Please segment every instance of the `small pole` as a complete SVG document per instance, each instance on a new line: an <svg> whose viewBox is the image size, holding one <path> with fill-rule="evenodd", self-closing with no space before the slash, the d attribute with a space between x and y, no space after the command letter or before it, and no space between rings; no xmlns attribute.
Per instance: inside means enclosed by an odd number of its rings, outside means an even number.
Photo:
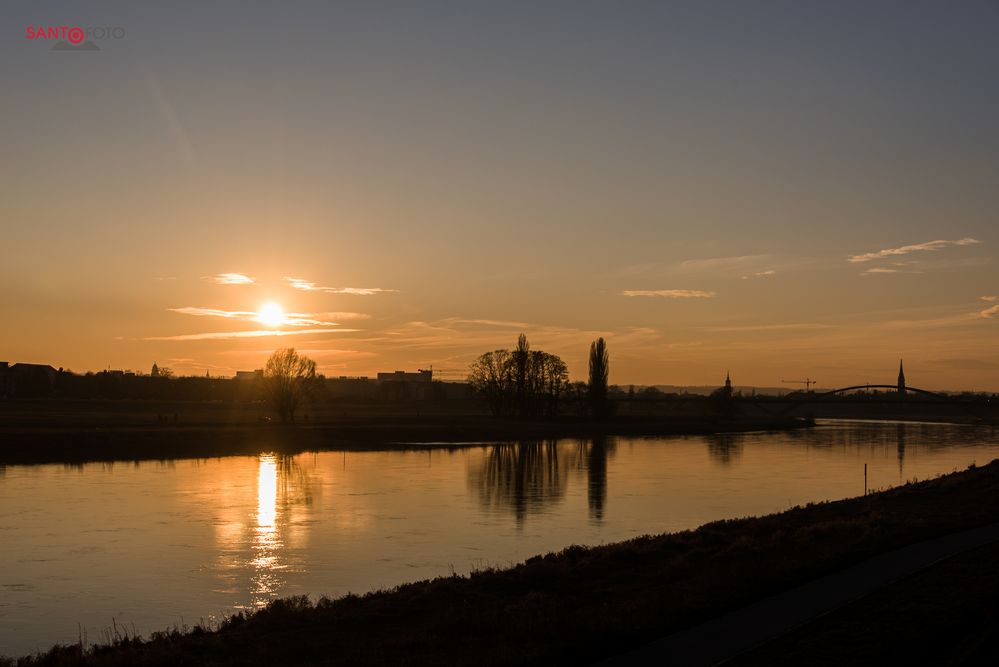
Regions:
<svg viewBox="0 0 999 667"><path fill-rule="evenodd" d="M866 497L867 493L868 484L867 481L867 463L865 463L864 466L864 494Z"/></svg>

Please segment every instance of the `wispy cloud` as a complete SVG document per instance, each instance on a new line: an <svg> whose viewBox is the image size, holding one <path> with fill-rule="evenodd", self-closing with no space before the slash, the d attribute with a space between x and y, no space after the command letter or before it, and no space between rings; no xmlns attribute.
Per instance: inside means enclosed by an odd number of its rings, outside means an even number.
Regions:
<svg viewBox="0 0 999 667"><path fill-rule="evenodd" d="M907 270L895 268L873 267L857 274L861 276L893 274L922 274L925 272L918 270Z"/></svg>
<svg viewBox="0 0 999 667"><path fill-rule="evenodd" d="M192 316L215 317L245 321L259 321L260 317L258 313L250 311L230 311L212 308L191 307L169 308L169 311ZM336 326L338 322L319 319L322 315L331 315L336 313L315 314L303 313L285 313L281 324L294 327L309 326ZM338 313L342 315L352 316L344 319L364 319L365 315L358 313Z"/></svg>
<svg viewBox="0 0 999 667"><path fill-rule="evenodd" d="M613 340L614 331L590 330L544 324L480 320L456 316L430 321L410 321L393 328L378 332L373 337L353 339L358 343L368 346L383 346L399 353L407 354L414 364L439 364L443 369L458 364L464 374L467 365L483 351L512 346L516 343L518 329L527 333L534 349L542 349L559 354L574 368L581 368L585 363L585 353L591 341L600 336Z"/></svg>
<svg viewBox="0 0 999 667"><path fill-rule="evenodd" d="M676 265L676 270L680 272L700 272L707 271L712 272L740 270L744 271L768 262L772 255L744 255L742 256L734 256L685 260Z"/></svg>
<svg viewBox="0 0 999 667"><path fill-rule="evenodd" d="M379 294L380 293L397 292L398 290L394 289L372 288L358 288L346 287L344 288L336 288L324 290L328 293L360 295L363 296Z"/></svg>
<svg viewBox="0 0 999 667"><path fill-rule="evenodd" d="M624 266L608 273L608 277L612 277L632 282L663 281L682 278L669 278L669 276L683 276L682 280L694 280L698 276L709 275L713 278L730 277L746 280L757 278L764 278L802 271L813 271L817 268L834 265L840 260L818 258L809 256L784 256L773 253L691 259L675 262L653 262Z"/></svg>
<svg viewBox="0 0 999 667"><path fill-rule="evenodd" d="M532 326L528 323L511 321L507 321L483 319L473 319L449 318L445 320L456 325L477 325L514 328L521 329L527 329Z"/></svg>
<svg viewBox="0 0 999 667"><path fill-rule="evenodd" d="M257 313L249 311L229 311L211 308L191 307L181 307L179 308L168 308L169 311L187 315L197 316L220 317L234 319L256 319Z"/></svg>
<svg viewBox="0 0 999 667"><path fill-rule="evenodd" d="M350 320L364 320L371 319L371 315L366 313L343 311L331 311L333 312L312 313L312 317L329 320L336 322Z"/></svg>
<svg viewBox="0 0 999 667"><path fill-rule="evenodd" d="M983 301L990 302L992 302L999 301L999 296L983 296L979 298Z"/></svg>
<svg viewBox="0 0 999 667"><path fill-rule="evenodd" d="M916 252L935 251L951 246L963 246L979 244L983 242L973 238L967 237L956 240L936 240L918 244L909 245L850 256L847 261L853 263L861 263L888 257L905 255Z"/></svg>
<svg viewBox="0 0 999 667"><path fill-rule="evenodd" d="M765 270L748 275L744 275L740 278L743 280L747 280L754 277L759 278L768 278L773 276L777 274L777 270Z"/></svg>
<svg viewBox="0 0 999 667"><path fill-rule="evenodd" d="M999 314L999 305L996 305L982 311L981 311L980 315L985 318L992 318Z"/></svg>
<svg viewBox="0 0 999 667"><path fill-rule="evenodd" d="M145 337L138 340L153 341L184 341L215 340L286 336L310 334L346 333L361 331L356 329L339 329L321 328L319 329L301 329L288 331L278 330L258 330L227 332L217 332L186 334L170 336L161 336Z"/></svg>
<svg viewBox="0 0 999 667"><path fill-rule="evenodd" d="M940 328L956 326L974 326L974 322L979 319L979 313L970 312L963 312L934 318L914 320L908 319L888 320L870 325L870 330L883 329L912 329ZM992 317L996 313L988 314L984 311L980 315L984 317Z"/></svg>
<svg viewBox="0 0 999 667"><path fill-rule="evenodd" d="M900 269L896 269L876 267L865 270L858 275L867 275L890 274L895 274L900 272Z"/></svg>
<svg viewBox="0 0 999 667"><path fill-rule="evenodd" d="M374 352L351 349L325 348L298 348L299 352L320 361L327 359L334 359L338 360L349 359L366 359L375 358L381 355ZM271 354L268 350L267 354Z"/></svg>
<svg viewBox="0 0 999 667"><path fill-rule="evenodd" d="M697 298L712 298L717 294L712 291L693 290L683 289L662 289L660 290L625 290L620 293L624 296L631 297L657 297L678 299Z"/></svg>
<svg viewBox="0 0 999 667"><path fill-rule="evenodd" d="M782 324L772 324L729 326L706 327L704 331L723 332L787 331L800 331L823 330L834 328L835 325L819 323L786 323Z"/></svg>
<svg viewBox="0 0 999 667"><path fill-rule="evenodd" d="M399 292L395 289L373 288L335 287L320 286L313 282L299 278L285 277L284 280L288 282L292 288L304 291L313 291L334 294L345 294L365 296L375 295L380 293Z"/></svg>
<svg viewBox="0 0 999 667"><path fill-rule="evenodd" d="M246 285L255 283L254 279L244 274L238 273L222 273L211 276L206 276L202 278L220 285Z"/></svg>

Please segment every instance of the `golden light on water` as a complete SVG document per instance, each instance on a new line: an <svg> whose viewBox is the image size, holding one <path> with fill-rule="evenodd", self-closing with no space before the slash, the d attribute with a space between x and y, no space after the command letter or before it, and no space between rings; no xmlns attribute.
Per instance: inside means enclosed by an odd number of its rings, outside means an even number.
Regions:
<svg viewBox="0 0 999 667"><path fill-rule="evenodd" d="M268 532L273 532L275 527L277 492L277 465L274 455L264 455L260 457L258 473L258 497L257 520L258 529L268 529Z"/></svg>
<svg viewBox="0 0 999 667"><path fill-rule="evenodd" d="M283 546L277 528L278 463L275 456L268 454L260 457L258 471L257 498L257 524L254 537L252 566L255 572L251 579L254 606L262 606L275 596L283 581L277 572L284 569L277 554Z"/></svg>

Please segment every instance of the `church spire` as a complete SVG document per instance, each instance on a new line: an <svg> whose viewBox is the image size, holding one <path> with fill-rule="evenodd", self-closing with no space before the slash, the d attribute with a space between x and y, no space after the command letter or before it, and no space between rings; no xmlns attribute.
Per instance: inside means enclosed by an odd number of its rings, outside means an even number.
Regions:
<svg viewBox="0 0 999 667"><path fill-rule="evenodd" d="M906 393L906 384L904 372L902 359L900 359L899 371L897 385L897 389L900 396L904 396Z"/></svg>

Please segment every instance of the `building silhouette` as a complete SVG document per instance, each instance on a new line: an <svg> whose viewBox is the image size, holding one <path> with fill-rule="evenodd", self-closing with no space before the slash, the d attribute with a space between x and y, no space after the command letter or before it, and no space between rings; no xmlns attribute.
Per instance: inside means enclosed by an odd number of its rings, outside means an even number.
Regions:
<svg viewBox="0 0 999 667"><path fill-rule="evenodd" d="M900 397L906 395L906 386L902 360L900 359L899 371L898 375L897 384L897 390Z"/></svg>
<svg viewBox="0 0 999 667"><path fill-rule="evenodd" d="M40 364L0 362L0 396L37 397L49 396L52 392L53 386L58 371L50 365Z"/></svg>
<svg viewBox="0 0 999 667"><path fill-rule="evenodd" d="M399 370L392 372L381 372L377 373L377 381L379 384L387 382L397 382L430 383L432 380L432 370L426 370L420 369L416 372L408 372Z"/></svg>

